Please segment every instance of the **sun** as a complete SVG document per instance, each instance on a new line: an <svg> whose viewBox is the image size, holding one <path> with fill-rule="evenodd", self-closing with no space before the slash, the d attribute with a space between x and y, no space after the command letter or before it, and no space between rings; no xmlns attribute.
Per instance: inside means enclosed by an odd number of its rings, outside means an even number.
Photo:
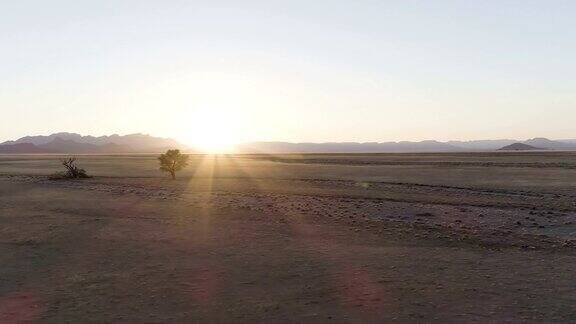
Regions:
<svg viewBox="0 0 576 324"><path fill-rule="evenodd" d="M205 133L206 138L200 140L196 140L193 144L194 147L202 152L212 154L226 153L230 153L234 148L235 144L230 137L219 134L209 133Z"/></svg>
<svg viewBox="0 0 576 324"><path fill-rule="evenodd" d="M188 122L187 141L192 148L201 152L210 154L229 153L233 151L234 147L238 142L238 120L234 120L230 115L218 113L217 111L201 111L193 114L193 116L189 119L194 121L189 123Z"/></svg>

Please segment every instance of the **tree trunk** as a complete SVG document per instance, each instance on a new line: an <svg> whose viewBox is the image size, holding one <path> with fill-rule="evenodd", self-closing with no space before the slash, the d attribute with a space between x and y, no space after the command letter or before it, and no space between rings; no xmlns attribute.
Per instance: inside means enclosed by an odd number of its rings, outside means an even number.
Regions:
<svg viewBox="0 0 576 324"><path fill-rule="evenodd" d="M169 172L171 173L172 180L175 180L176 178L175 172L171 171L173 172Z"/></svg>

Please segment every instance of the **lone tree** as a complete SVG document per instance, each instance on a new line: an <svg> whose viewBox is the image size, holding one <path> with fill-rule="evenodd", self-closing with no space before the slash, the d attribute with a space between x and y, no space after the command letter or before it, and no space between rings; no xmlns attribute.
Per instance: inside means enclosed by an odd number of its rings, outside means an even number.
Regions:
<svg viewBox="0 0 576 324"><path fill-rule="evenodd" d="M181 170L188 166L189 156L181 154L180 150L174 149L176 150L169 150L158 158L160 165L160 170L165 172L169 172L173 180L176 178L176 172Z"/></svg>

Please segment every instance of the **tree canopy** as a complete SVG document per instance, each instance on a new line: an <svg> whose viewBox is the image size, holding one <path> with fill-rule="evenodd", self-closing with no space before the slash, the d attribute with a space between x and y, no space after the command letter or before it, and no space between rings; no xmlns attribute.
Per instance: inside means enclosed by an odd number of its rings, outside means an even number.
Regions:
<svg viewBox="0 0 576 324"><path fill-rule="evenodd" d="M160 170L166 172L170 173L172 179L176 179L176 172L181 170L188 166L189 156L181 154L180 150L176 149L174 150L169 150L158 158L160 165Z"/></svg>

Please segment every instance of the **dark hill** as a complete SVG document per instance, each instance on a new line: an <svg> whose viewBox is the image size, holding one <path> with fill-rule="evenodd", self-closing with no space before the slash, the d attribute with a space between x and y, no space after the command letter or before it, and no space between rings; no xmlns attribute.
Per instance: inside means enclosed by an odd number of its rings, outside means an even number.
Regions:
<svg viewBox="0 0 576 324"><path fill-rule="evenodd" d="M513 143L515 144L508 145L499 149L501 151L522 151L537 150L541 150L543 149L539 148L526 144L520 143Z"/></svg>

